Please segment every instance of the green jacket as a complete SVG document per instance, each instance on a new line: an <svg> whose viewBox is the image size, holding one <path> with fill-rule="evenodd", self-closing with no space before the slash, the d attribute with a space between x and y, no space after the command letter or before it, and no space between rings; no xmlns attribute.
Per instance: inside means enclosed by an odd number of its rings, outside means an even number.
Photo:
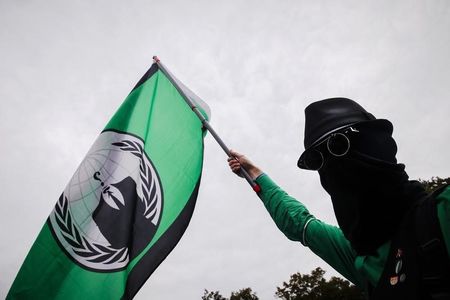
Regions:
<svg viewBox="0 0 450 300"><path fill-rule="evenodd" d="M258 194L277 226L290 240L299 241L310 249L346 278L361 289L365 290L369 282L372 286L376 286L384 268L390 246L390 242L388 242L377 249L377 255L371 256L357 256L350 244L338 227L327 224L315 218L302 203L287 194L264 173L255 180L260 185L261 190ZM447 250L450 257L450 185L437 197L438 203L438 215Z"/></svg>

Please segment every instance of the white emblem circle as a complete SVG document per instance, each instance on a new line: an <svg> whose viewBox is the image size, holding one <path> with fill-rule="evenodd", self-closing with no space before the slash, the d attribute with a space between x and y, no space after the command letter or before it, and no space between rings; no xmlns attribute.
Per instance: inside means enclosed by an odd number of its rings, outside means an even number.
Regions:
<svg viewBox="0 0 450 300"><path fill-rule="evenodd" d="M115 249L106 239L93 219L92 214L99 204L103 186L130 177L136 182L136 193L144 203L145 207L144 217L150 220L155 226L159 224L162 208L162 190L156 170L145 153L142 140L132 135L110 131L104 131L97 139L78 168L66 187L50 216L48 221L56 239L68 255L79 264L90 269L106 271L111 271L125 268L129 262L129 251L126 247ZM97 173L102 174L101 178L93 176Z"/></svg>

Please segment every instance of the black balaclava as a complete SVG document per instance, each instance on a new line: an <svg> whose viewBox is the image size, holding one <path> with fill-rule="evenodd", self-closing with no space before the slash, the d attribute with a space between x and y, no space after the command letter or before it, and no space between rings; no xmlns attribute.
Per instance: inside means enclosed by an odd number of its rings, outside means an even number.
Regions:
<svg viewBox="0 0 450 300"><path fill-rule="evenodd" d="M348 135L351 145L349 153L342 157L335 157L326 153L325 163L319 171L321 183L324 189L330 194L338 224L358 255L369 255L374 253L378 247L391 239L406 212L418 200L425 196L426 194L421 184L415 181L408 181L408 177L403 164L398 164L396 158L397 146L392 136L392 124L387 121L382 124L370 122L365 122L352 126L359 131Z"/></svg>

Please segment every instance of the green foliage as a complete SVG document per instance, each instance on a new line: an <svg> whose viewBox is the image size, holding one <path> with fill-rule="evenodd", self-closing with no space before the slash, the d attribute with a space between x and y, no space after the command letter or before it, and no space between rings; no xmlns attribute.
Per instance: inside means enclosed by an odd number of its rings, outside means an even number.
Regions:
<svg viewBox="0 0 450 300"><path fill-rule="evenodd" d="M424 187L427 192L430 193L442 186L447 185L445 184L450 184L450 177L444 178L436 177L432 177L431 180L425 180L419 179L419 181Z"/></svg>
<svg viewBox="0 0 450 300"><path fill-rule="evenodd" d="M283 287L277 287L276 297L277 296L282 299L296 299L297 296L300 295L307 297L311 295L312 300L315 294L314 289L316 285L324 281L323 276L325 272L321 268L317 268L311 272L311 275L302 275L299 273L292 274L288 283L283 281ZM309 299L308 297L304 299Z"/></svg>
<svg viewBox="0 0 450 300"><path fill-rule="evenodd" d="M228 299L222 296L219 292L220 291L212 291L204 290L204 294L201 299L204 300L259 300L259 298L255 295L257 294L253 292L251 288L244 288L236 292L232 292L230 298Z"/></svg>
<svg viewBox="0 0 450 300"><path fill-rule="evenodd" d="M253 292L251 288L244 288L246 289L242 289L237 292L232 292L231 297L230 295L230 300L256 300L260 299L255 295L257 294Z"/></svg>
<svg viewBox="0 0 450 300"><path fill-rule="evenodd" d="M349 282L341 278L333 277L328 281L323 277L325 271L319 267L312 271L310 275L304 275L297 273L291 275L289 282L283 282L282 287L278 287L275 295L281 299L290 300L363 300L365 298L361 291Z"/></svg>
<svg viewBox="0 0 450 300"><path fill-rule="evenodd" d="M201 299L204 300L228 300L222 296L218 291L208 291L206 288L204 291L204 294Z"/></svg>

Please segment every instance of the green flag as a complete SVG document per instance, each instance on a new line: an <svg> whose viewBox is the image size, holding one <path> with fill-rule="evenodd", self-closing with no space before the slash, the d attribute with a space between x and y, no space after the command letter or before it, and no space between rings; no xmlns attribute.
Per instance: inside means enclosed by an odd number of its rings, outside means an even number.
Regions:
<svg viewBox="0 0 450 300"><path fill-rule="evenodd" d="M182 94L197 106L207 119L209 109L190 91L169 73L164 73L155 62L129 95L94 143L63 192L29 252L8 294L6 299L129 299L133 297L148 278L175 246L183 234L190 220L195 204L201 177L203 154L203 139L205 132L199 119L192 111Z"/></svg>

